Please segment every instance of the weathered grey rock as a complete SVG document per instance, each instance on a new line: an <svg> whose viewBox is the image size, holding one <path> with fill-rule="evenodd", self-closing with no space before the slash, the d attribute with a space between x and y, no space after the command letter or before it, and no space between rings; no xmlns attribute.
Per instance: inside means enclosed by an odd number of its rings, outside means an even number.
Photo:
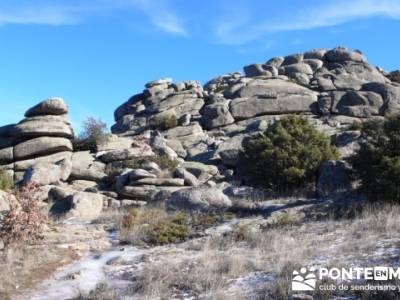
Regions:
<svg viewBox="0 0 400 300"><path fill-rule="evenodd" d="M157 194L158 191L157 191L155 186L148 186L142 185L144 186L124 186L116 191L118 192L118 193L121 197L125 197L130 199L150 201L155 194Z"/></svg>
<svg viewBox="0 0 400 300"><path fill-rule="evenodd" d="M277 114L305 112L310 112L313 110L313 106L317 100L317 96L312 94L306 95L300 95L293 94L289 95L281 96L274 98L264 98L260 97L248 98L237 98L231 101L230 111L233 117L238 120L246 119L261 115L272 114Z"/></svg>
<svg viewBox="0 0 400 300"><path fill-rule="evenodd" d="M205 106L202 111L202 120L203 126L207 129L211 129L234 123L234 119L231 114L229 110L229 106L228 102L224 102L226 103L219 103Z"/></svg>
<svg viewBox="0 0 400 300"><path fill-rule="evenodd" d="M66 202L63 202L66 198L71 196L75 193L78 192L70 186L68 185L60 185L58 186L54 186L50 189L48 193L48 197L49 203L61 203L66 204Z"/></svg>
<svg viewBox="0 0 400 300"><path fill-rule="evenodd" d="M232 205L231 200L219 190L215 188L206 188L196 187L194 188L186 189L178 191L173 193L166 203L166 208L169 210L187 210L192 212L195 211L223 211L229 209Z"/></svg>
<svg viewBox="0 0 400 300"><path fill-rule="evenodd" d="M164 186L184 186L184 179L176 178L142 178L131 182L131 185L145 185Z"/></svg>
<svg viewBox="0 0 400 300"><path fill-rule="evenodd" d="M310 75L305 74L303 73L295 72L288 75L291 79L293 79L299 84L304 86L308 86L310 82Z"/></svg>
<svg viewBox="0 0 400 300"><path fill-rule="evenodd" d="M396 113L400 112L400 85L398 85L376 82L371 82L363 85L362 88L363 91L370 91L374 92L382 96L384 102L385 114L389 114Z"/></svg>
<svg viewBox="0 0 400 300"><path fill-rule="evenodd" d="M89 151L82 151L73 153L72 158L72 165L71 178L73 179L93 181L99 181L106 177L105 170L105 164L99 161L96 161L93 156Z"/></svg>
<svg viewBox="0 0 400 300"><path fill-rule="evenodd" d="M5 164L13 161L14 159L13 147L7 147L9 148L0 149L0 162L1 164Z"/></svg>
<svg viewBox="0 0 400 300"><path fill-rule="evenodd" d="M304 59L303 62L304 63L309 65L313 71L314 72L319 69L323 66L323 61L319 59Z"/></svg>
<svg viewBox="0 0 400 300"><path fill-rule="evenodd" d="M236 119L245 119L261 115L270 114L276 114L302 112L309 112L313 109L312 105L317 101L317 94L310 90L297 84L279 79L274 79L272 80L264 80L266 81L257 80L239 90L239 94L240 98L233 99L230 105L230 109L232 116Z"/></svg>
<svg viewBox="0 0 400 300"><path fill-rule="evenodd" d="M70 196L66 201L70 204L70 209L67 214L68 217L72 217L87 221L91 221L99 217L103 207L104 196L100 194L84 192L78 192Z"/></svg>
<svg viewBox="0 0 400 300"><path fill-rule="evenodd" d="M281 65L282 66L284 66L298 63L302 62L303 58L303 54L294 54L286 56L285 56L283 61Z"/></svg>
<svg viewBox="0 0 400 300"><path fill-rule="evenodd" d="M83 180L73 180L70 184L74 190L81 191L87 191L88 189L92 189L96 187L97 187L97 182L93 181Z"/></svg>
<svg viewBox="0 0 400 300"><path fill-rule="evenodd" d="M16 161L14 165L14 170L17 171L24 171L28 169L30 167L36 164L41 163L48 163L55 164L63 160L68 160L70 161L72 157L72 152L66 151L62 151L64 152L59 152L49 155L39 157L32 159Z"/></svg>
<svg viewBox="0 0 400 300"><path fill-rule="evenodd" d="M73 147L71 141L67 139L58 137L39 137L23 142L19 144L14 147L14 159L17 160L33 157L52 154L57 152L68 151L72 151Z"/></svg>
<svg viewBox="0 0 400 300"><path fill-rule="evenodd" d="M140 207L145 205L147 203L143 201L130 200L128 199L124 199L120 201L117 202L120 202L120 206L125 207L132 207L132 206L136 207Z"/></svg>
<svg viewBox="0 0 400 300"><path fill-rule="evenodd" d="M352 190L352 181L350 177L350 169L346 162L342 161L336 161L330 160L323 164L320 170L320 174L317 181L317 192L320 197L335 197L342 196Z"/></svg>
<svg viewBox="0 0 400 300"><path fill-rule="evenodd" d="M41 186L46 185L56 184L62 181L67 180L71 172L72 164L70 160L64 160L55 164L49 163L38 163L28 168L24 174L23 180L23 184L34 183L41 185Z"/></svg>
<svg viewBox="0 0 400 300"><path fill-rule="evenodd" d="M13 198L13 195L4 191L0 190L0 213L3 212L9 211L10 209L10 205L9 201L12 196Z"/></svg>
<svg viewBox="0 0 400 300"><path fill-rule="evenodd" d="M13 127L13 135L19 138L28 138L46 136L62 137L67 138L73 138L74 134L73 130L70 124L67 122L65 117L61 116L39 116L25 119Z"/></svg>
<svg viewBox="0 0 400 300"><path fill-rule="evenodd" d="M50 98L48 99L43 101L29 109L25 114L25 117L30 117L42 115L60 115L67 114L68 112L68 107L65 103L63 99L59 98Z"/></svg>
<svg viewBox="0 0 400 300"><path fill-rule="evenodd" d="M254 64L243 67L244 71L244 72L247 77L253 77L265 75L272 75L271 73L263 68L263 65L259 64Z"/></svg>
<svg viewBox="0 0 400 300"><path fill-rule="evenodd" d="M191 120L191 114L187 113L185 114L183 114L178 120L178 125L181 126L188 126L190 124Z"/></svg>
<svg viewBox="0 0 400 300"><path fill-rule="evenodd" d="M182 144L179 140L171 139L167 139L166 141L166 145L172 149L173 149L176 154L180 157L185 158L187 154L187 151L183 148Z"/></svg>
<svg viewBox="0 0 400 300"><path fill-rule="evenodd" d="M218 169L217 167L213 165L209 165L198 162L190 161L186 161L181 164L180 165L181 168L185 169L191 173L198 177L203 173L207 173L213 176L218 174Z"/></svg>
<svg viewBox="0 0 400 300"><path fill-rule="evenodd" d="M167 110L174 109L176 114L180 117L184 114L190 113L195 114L204 105L204 101L202 98L198 98L196 94L189 95L191 94L181 93L183 94L178 94L170 96L164 100L159 103L154 110L161 112Z"/></svg>
<svg viewBox="0 0 400 300"><path fill-rule="evenodd" d="M240 153L243 149L243 141L246 137L248 135L238 134L240 135L236 135L220 144L217 149L216 153L217 154L215 155L220 157L223 164L227 166L234 167L235 167L239 164Z"/></svg>
<svg viewBox="0 0 400 300"><path fill-rule="evenodd" d="M265 65L273 66L276 67L280 67L284 60L284 58L282 57L274 57L267 61Z"/></svg>
<svg viewBox="0 0 400 300"><path fill-rule="evenodd" d="M154 86L161 85L167 85L172 83L172 78L166 77L164 78L163 78L146 83L145 86L146 88L150 88Z"/></svg>
<svg viewBox="0 0 400 300"><path fill-rule="evenodd" d="M186 126L181 126L173 128L163 132L164 137L168 139L177 139L179 140L186 137L194 135L199 135L203 133L202 127L196 122L195 122L190 125Z"/></svg>
<svg viewBox="0 0 400 300"><path fill-rule="evenodd" d="M354 51L350 51L345 48L339 47L334 49L333 49L326 52L325 57L328 61L333 62L356 61L354 62L365 62L366 60L364 56L359 52Z"/></svg>
<svg viewBox="0 0 400 300"><path fill-rule="evenodd" d="M141 168L142 168L147 171L152 172L160 172L161 170L161 169L158 165L158 164L154 162L150 162L150 161L148 162L143 162L145 163L141 164Z"/></svg>
<svg viewBox="0 0 400 300"><path fill-rule="evenodd" d="M318 98L318 104L319 112L324 115L327 115L331 113L332 109L332 103L333 105L332 96L329 94L325 93L321 93L319 97Z"/></svg>
<svg viewBox="0 0 400 300"><path fill-rule="evenodd" d="M308 51L304 53L304 60L311 59L315 59L324 60L325 56L325 55L327 51L326 49L314 49L309 51Z"/></svg>
<svg viewBox="0 0 400 300"><path fill-rule="evenodd" d="M303 62L299 63L287 65L286 64L283 68L284 70L284 74L288 76L292 75L294 73L301 73L309 75L313 75L313 71L310 65L305 63L301 63Z"/></svg>
<svg viewBox="0 0 400 300"><path fill-rule="evenodd" d="M178 154L171 148L167 145L167 139L163 138L161 134L157 133L152 137L151 144L154 151L159 155L164 155L168 157L173 160L177 159L178 158Z"/></svg>
<svg viewBox="0 0 400 300"><path fill-rule="evenodd" d="M104 153L99 153L98 157L101 161L105 163L109 163L115 161L127 160L144 156L153 156L154 154L150 146L147 145L147 147L139 147L120 150L114 150L108 151Z"/></svg>
<svg viewBox="0 0 400 300"><path fill-rule="evenodd" d="M196 177L191 173L183 168L177 168L174 173L176 177L184 179L184 183L187 185L192 186L197 186L200 184Z"/></svg>
<svg viewBox="0 0 400 300"><path fill-rule="evenodd" d="M108 136L95 144L98 152L112 150L119 150L124 149L131 148L133 143L133 139L130 137L121 137L113 134Z"/></svg>
<svg viewBox="0 0 400 300"><path fill-rule="evenodd" d="M350 91L346 92L331 92L332 102L332 113L350 116L361 117L368 117L372 115L383 115L383 101L382 97L378 94L373 92L363 92Z"/></svg>
<svg viewBox="0 0 400 300"><path fill-rule="evenodd" d="M149 172L143 169L135 169L131 171L129 175L129 180L132 181L133 181L145 178L157 178L157 176L156 175Z"/></svg>

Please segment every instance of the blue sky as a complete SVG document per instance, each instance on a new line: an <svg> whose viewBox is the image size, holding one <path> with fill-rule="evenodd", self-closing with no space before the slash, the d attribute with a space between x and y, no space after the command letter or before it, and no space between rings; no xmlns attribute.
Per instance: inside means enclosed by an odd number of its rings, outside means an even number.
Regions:
<svg viewBox="0 0 400 300"><path fill-rule="evenodd" d="M132 95L141 91L145 83L151 80L167 76L177 80L198 80L204 83L217 75L242 69L244 65L257 62L264 62L271 57L304 51L312 48L331 47L342 45L362 50L372 64L378 65L388 70L400 69L400 0L303 0L258 1L206 0L201 1L177 0L0 0L0 125L19 121L28 107L50 96L61 96L69 103L73 124L79 130L82 121L89 116L100 118L112 126L114 109Z"/></svg>

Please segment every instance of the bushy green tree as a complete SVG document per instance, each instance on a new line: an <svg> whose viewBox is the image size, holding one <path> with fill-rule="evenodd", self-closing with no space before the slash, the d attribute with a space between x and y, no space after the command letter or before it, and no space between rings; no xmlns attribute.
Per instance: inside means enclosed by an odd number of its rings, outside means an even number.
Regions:
<svg viewBox="0 0 400 300"><path fill-rule="evenodd" d="M319 168L324 161L337 158L338 154L336 148L331 145L330 138L323 133L319 131L304 117L295 115L291 115L283 118L271 125L263 135L255 137L249 140L244 146L243 160L241 165L243 170L253 178L254 182L261 184L265 187L273 190L277 192L289 192L294 189L302 188L309 183L314 183Z"/></svg>
<svg viewBox="0 0 400 300"><path fill-rule="evenodd" d="M356 175L361 179L362 186L368 194L370 200L396 201L400 201L400 115L392 115L382 120L370 120L364 123L362 133L364 140L360 148L350 159L351 163Z"/></svg>

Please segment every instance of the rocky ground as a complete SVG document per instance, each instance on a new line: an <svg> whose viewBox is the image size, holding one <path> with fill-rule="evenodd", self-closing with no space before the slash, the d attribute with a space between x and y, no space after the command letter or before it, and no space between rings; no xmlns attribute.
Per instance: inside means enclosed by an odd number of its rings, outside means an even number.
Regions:
<svg viewBox="0 0 400 300"><path fill-rule="evenodd" d="M40 275L31 283L14 290L10 299L286 299L295 296L290 290L291 274L292 270L300 266L347 266L384 265L397 266L400 254L398 245L400 241L398 216L399 208L388 206L380 211L365 209L353 218L344 217L336 220L332 217L325 217L321 220L305 219L303 213L309 210L306 206L302 205L295 208L279 210L271 215L256 215L244 217L235 217L204 230L197 236L182 243L151 247L120 245L118 238L118 231L104 231L114 227L112 221L116 219L119 213L113 212L92 224L65 224L52 228L47 235L46 249L53 247L73 251L74 255L67 257L64 252L59 252L57 256L64 259L59 261L57 270L52 274L53 269L41 277L40 267L34 270ZM317 291L310 294L316 299L345 299L364 299L372 295L366 294L342 295L335 293Z"/></svg>

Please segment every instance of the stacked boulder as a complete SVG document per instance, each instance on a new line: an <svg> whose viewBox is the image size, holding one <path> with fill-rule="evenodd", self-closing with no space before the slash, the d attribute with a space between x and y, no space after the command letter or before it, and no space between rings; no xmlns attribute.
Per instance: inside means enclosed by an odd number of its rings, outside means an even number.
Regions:
<svg viewBox="0 0 400 300"><path fill-rule="evenodd" d="M50 98L39 103L25 112L25 119L16 124L0 127L0 168L5 169L17 182L22 180L29 181L34 181L44 185L67 180L71 171L71 159L73 148L71 141L74 135L72 127L68 119L68 107L61 98Z"/></svg>

